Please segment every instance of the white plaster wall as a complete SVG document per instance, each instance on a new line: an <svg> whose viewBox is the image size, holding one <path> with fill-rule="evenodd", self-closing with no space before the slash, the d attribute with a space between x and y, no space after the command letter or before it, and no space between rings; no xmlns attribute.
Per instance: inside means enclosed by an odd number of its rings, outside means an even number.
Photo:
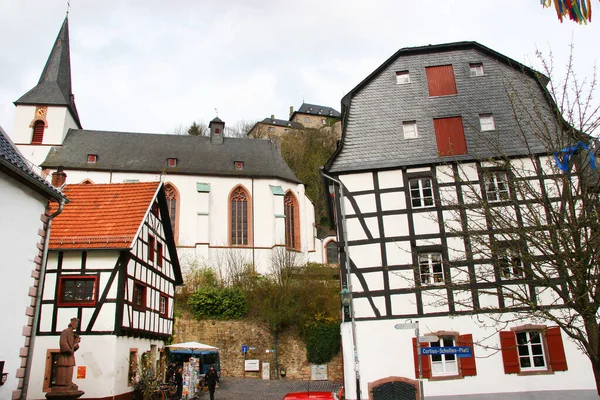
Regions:
<svg viewBox="0 0 600 400"><path fill-rule="evenodd" d="M477 366L477 376L453 380L424 381L425 396L432 396L541 391L546 390L559 390L594 389L595 385L590 363L573 342L562 333L563 342L569 370L547 375L537 375L521 376L504 373L501 353L494 350L476 346L474 350ZM394 324L407 322L403 320L385 320L387 321L357 322L356 327L362 396L368 396L367 383L390 376L397 376L415 379L412 339L414 335L414 330L395 330ZM462 334L472 333L475 342L491 335L483 344L493 347L499 347L499 335L492 329L481 328L469 315L450 318L444 317L421 318L421 335L440 330L456 331ZM355 381L350 323L344 323L341 328L343 344L345 375L345 390L347 399L356 399Z"/></svg>
<svg viewBox="0 0 600 400"><path fill-rule="evenodd" d="M259 273L268 272L270 256L274 245L279 244L276 231L281 223L275 216L283 210L275 207L274 197L282 200L282 196L274 196L269 185L280 186L284 192L293 191L298 201L300 220L301 259L314 261L314 243L313 239L314 221L314 206L305 195L304 185L276 179L259 179L227 177L176 175L170 174L163 175L146 173L136 173L84 171L66 170L68 184L76 184L88 179L96 183L120 183L128 180L151 181L161 181L174 185L179 194L178 249L183 268L195 258L201 264L215 267L223 252L227 250L229 241L229 216L228 197L235 186L242 185L250 194L252 201L254 229L253 235L255 249L247 248L243 249L244 256L250 263L253 259ZM196 185L199 182L210 184L210 193L198 193ZM197 215L207 211L208 215Z"/></svg>
<svg viewBox="0 0 600 400"><path fill-rule="evenodd" d="M0 345L0 361L5 361L4 372L9 374L7 382L0 388L0 399L11 399L12 391L17 389L16 371L22 366L18 350L24 346L25 339L22 335L23 328L27 323L26 308L31 305L28 293L34 282L30 273L35 269L34 260L38 253L37 245L41 239L37 230L43 227L40 217L45 211L46 200L40 195L9 177L0 172L0 207L3 211L0 215L0 243L2 243L2 261L0 265L0 302L2 306L2 331Z"/></svg>

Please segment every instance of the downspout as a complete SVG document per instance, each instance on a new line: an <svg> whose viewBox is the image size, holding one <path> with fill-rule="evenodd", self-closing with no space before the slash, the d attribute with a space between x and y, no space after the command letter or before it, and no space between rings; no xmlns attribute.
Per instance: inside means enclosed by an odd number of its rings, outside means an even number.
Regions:
<svg viewBox="0 0 600 400"><path fill-rule="evenodd" d="M252 210L252 267L255 271L256 270L255 259L255 228L254 230L255 224L255 208L254 187L254 178L251 178L251 182Z"/></svg>
<svg viewBox="0 0 600 400"><path fill-rule="evenodd" d="M352 295L351 273L347 229L347 224L345 214L345 210L343 188L346 188L342 182L326 174L322 171L323 176L338 184L340 200L340 212L342 220L342 231L343 237L346 268L346 287ZM356 327L354 307L353 308L353 301L350 308L351 314L351 328L353 347L354 363L354 367L356 379L356 390L357 400L361 400L360 382L359 361L356 340Z"/></svg>
<svg viewBox="0 0 600 400"><path fill-rule="evenodd" d="M40 269L40 275L38 279L38 288L36 298L32 328L30 340L27 355L27 363L23 380L24 385L22 390L21 399L25 400L27 396L29 376L30 376L34 345L38 327L38 322L41 310L41 304L45 278L45 274L48 252L49 243L52 221L55 217L61 213L66 202L64 199L58 202L59 206L56 212L48 216L48 220L44 242L42 258Z"/></svg>

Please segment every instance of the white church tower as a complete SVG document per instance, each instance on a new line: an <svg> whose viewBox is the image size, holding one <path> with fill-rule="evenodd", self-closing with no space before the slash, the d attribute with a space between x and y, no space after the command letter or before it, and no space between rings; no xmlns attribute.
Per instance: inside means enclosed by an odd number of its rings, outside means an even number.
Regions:
<svg viewBox="0 0 600 400"><path fill-rule="evenodd" d="M81 125L75 104L71 88L70 52L69 43L68 18L65 18L40 78L38 84L30 90L15 102L16 108L12 139L24 156L35 165L39 165L43 162L52 146L61 145L69 129L81 129Z"/></svg>

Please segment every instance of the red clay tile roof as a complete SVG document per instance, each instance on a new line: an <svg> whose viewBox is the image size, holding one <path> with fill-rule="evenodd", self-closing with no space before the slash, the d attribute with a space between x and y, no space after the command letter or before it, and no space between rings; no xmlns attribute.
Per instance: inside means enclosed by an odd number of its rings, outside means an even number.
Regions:
<svg viewBox="0 0 600 400"><path fill-rule="evenodd" d="M63 192L70 201L59 215L53 220L51 230L49 248L54 250L59 249L129 249L157 191L160 182L149 183L89 184L66 185ZM57 205L51 203L53 213L57 209Z"/></svg>

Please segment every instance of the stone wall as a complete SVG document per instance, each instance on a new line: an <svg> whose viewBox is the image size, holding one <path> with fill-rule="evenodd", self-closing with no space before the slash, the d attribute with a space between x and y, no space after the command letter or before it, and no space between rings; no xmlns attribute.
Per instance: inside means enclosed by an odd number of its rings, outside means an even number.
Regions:
<svg viewBox="0 0 600 400"><path fill-rule="evenodd" d="M173 343L195 341L215 346L220 349L222 376L261 378L260 372L244 372L244 357L241 352L241 345L257 348L248 352L246 359L257 359L263 362L269 362L271 367L271 379L274 379L274 354L265 351L273 349L273 336L265 325L257 322L247 321L229 321L207 320L198 321L185 314L176 320ZM311 364L307 363L305 345L294 329L280 333L278 340L278 361L280 368L286 368L286 379L309 380ZM343 372L341 352L328 365L328 381L343 382Z"/></svg>

